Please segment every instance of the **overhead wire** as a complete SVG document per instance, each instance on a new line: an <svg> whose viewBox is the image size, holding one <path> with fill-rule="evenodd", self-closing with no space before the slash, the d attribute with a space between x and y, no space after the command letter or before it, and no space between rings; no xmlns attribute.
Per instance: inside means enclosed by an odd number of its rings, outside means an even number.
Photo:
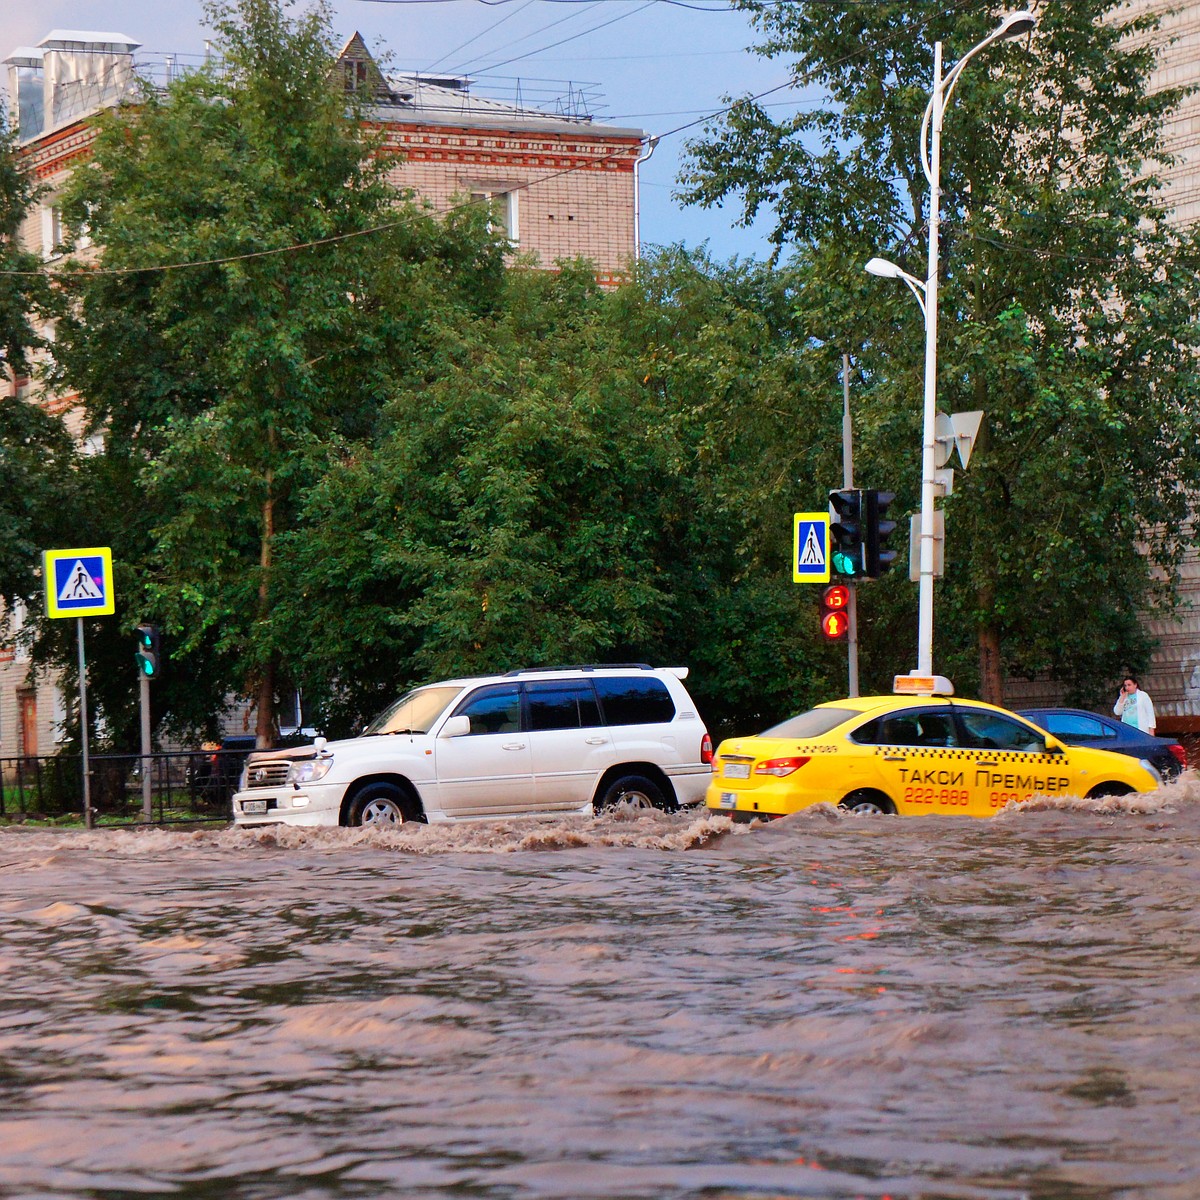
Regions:
<svg viewBox="0 0 1200 1200"><path fill-rule="evenodd" d="M511 11L502 18L444 54L424 69L430 71L452 55L457 53L486 35L492 32L530 6L535 0L526 0L521 6Z"/></svg>
<svg viewBox="0 0 1200 1200"><path fill-rule="evenodd" d="M586 0L586 4L582 11L572 12L533 31L511 40L496 47L494 52L516 46L564 23L575 20L587 14L592 9L598 6L601 0ZM437 59L439 63L444 61L458 50L454 50ZM464 45L469 45L479 37L468 40ZM525 6L516 11L523 11Z"/></svg>
<svg viewBox="0 0 1200 1200"><path fill-rule="evenodd" d="M596 25L546 46L496 62L491 62L481 66L479 70L494 70L518 61L528 58L592 33L635 15L654 5L659 0L648 0L637 8L618 15Z"/></svg>
<svg viewBox="0 0 1200 1200"><path fill-rule="evenodd" d="M654 2L701 11L714 12L729 12L736 11L732 4L722 0L721 7L713 7L684 0L656 0ZM458 3L462 0L356 0L361 3L402 4L415 4ZM543 0L548 3L575 4L593 4L604 0ZM499 7L514 0L475 0L475 2L491 7ZM845 0L850 3L880 3L884 0ZM768 0L769 3L791 2L791 0ZM818 0L818 2L842 2L842 0Z"/></svg>
<svg viewBox="0 0 1200 1200"><path fill-rule="evenodd" d="M79 270L45 269L34 271L0 270L0 277L90 278L183 270L222 265L340 243L354 238L370 236L402 226L407 221L399 219L374 226L276 247L207 259L124 267L95 267ZM657 140L673 137L730 112L737 104L745 102L755 103L786 88L810 86L818 79L818 71L814 70L802 77L795 76L753 95L743 97L658 135ZM851 61L911 35L911 30L903 29L870 45L863 46L829 63L825 69ZM513 191L524 190L576 172L581 167L565 167L523 182ZM436 215L445 216L485 203L477 199L431 209ZM624 156L628 151L619 149L589 161L593 166ZM970 7L974 0L957 0L950 6L953 11ZM920 24L927 25L933 20L932 16Z"/></svg>

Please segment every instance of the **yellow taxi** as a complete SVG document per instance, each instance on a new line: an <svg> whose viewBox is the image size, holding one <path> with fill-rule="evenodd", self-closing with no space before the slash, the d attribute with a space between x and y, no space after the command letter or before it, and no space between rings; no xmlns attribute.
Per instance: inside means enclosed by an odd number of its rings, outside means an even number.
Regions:
<svg viewBox="0 0 1200 1200"><path fill-rule="evenodd" d="M1163 781L1151 764L1105 750L1068 746L1013 712L983 702L951 698L953 687L942 677L924 677L922 694L903 692L910 677L897 677L898 694L847 699L821 704L755 736L731 738L721 743L713 762L713 778L705 796L708 810L742 820L786 815L818 803L831 803L852 811L897 814L963 814L982 818L1037 796L1108 796L1156 790Z"/></svg>

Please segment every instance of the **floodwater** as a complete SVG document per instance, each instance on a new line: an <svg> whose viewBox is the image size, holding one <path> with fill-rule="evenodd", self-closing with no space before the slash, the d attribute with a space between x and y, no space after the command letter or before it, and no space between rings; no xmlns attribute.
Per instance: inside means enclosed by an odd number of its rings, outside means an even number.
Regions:
<svg viewBox="0 0 1200 1200"><path fill-rule="evenodd" d="M619 812L593 821L360 831L0 831L0 1196L15 1197L347 1198L388 1196L520 1200L575 1198L1085 1200L1200 1197L1200 783L1185 782L1148 797L1032 805L991 819L849 817L824 808L764 826L731 827L725 817Z"/></svg>

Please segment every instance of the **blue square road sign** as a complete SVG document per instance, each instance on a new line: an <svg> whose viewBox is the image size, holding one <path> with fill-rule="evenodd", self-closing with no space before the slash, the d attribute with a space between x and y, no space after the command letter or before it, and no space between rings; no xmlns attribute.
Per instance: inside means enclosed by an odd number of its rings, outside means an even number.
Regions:
<svg viewBox="0 0 1200 1200"><path fill-rule="evenodd" d="M115 611L111 549L106 546L80 549L51 550L43 552L43 577L46 591L47 613L51 618L110 615Z"/></svg>
<svg viewBox="0 0 1200 1200"><path fill-rule="evenodd" d="M830 520L828 512L794 513L793 562L793 581L799 583L828 583L830 579L829 530Z"/></svg>

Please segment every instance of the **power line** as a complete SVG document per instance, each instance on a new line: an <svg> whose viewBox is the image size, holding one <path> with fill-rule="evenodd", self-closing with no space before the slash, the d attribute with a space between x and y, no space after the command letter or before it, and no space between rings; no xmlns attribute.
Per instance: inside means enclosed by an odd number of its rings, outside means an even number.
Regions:
<svg viewBox="0 0 1200 1200"><path fill-rule="evenodd" d="M494 63L490 63L479 70L493 70L544 52L597 31L641 12L653 6L659 0L645 0L647 1L634 10L622 13L615 17L546 46Z"/></svg>
<svg viewBox="0 0 1200 1200"><path fill-rule="evenodd" d="M526 42L544 32L566 22L572 21L584 15L599 4L601 0L586 0L586 6L582 11L572 12L567 15L509 41L496 48L497 51ZM460 48L441 56L437 61L442 63ZM469 45L479 38L475 37L468 40L464 45ZM484 32L488 32L504 22L500 21ZM523 5L517 12L523 11L527 5Z"/></svg>
<svg viewBox="0 0 1200 1200"><path fill-rule="evenodd" d="M740 11L733 8L731 4L722 0L719 7L713 7L684 0L654 0L654 2L706 12L727 12ZM424 4L459 3L461 0L356 0L361 3L396 4ZM547 3L576 4L592 4L600 2L611 3L615 0L542 0ZM514 0L475 0L475 2L491 7L499 7ZM885 0L819 0L819 2L881 3ZM773 3L790 3L794 0L769 0Z"/></svg>
<svg viewBox="0 0 1200 1200"><path fill-rule="evenodd" d="M426 67L425 70L431 71L451 55L455 54L495 29L530 6L535 0L525 0L525 3L502 18L451 50L447 52Z"/></svg>
<svg viewBox="0 0 1200 1200"><path fill-rule="evenodd" d="M53 270L21 271L0 269L0 277L94 278L101 276L118 276L215 266L339 243L354 238L374 235L404 225L403 219L367 228L283 246L208 259L142 266L111 268L100 267L74 271ZM657 140L673 137L729 112L736 104L746 102L755 103L786 88L810 86L820 75L815 69L803 77L794 76L761 92L737 100L658 135ZM911 35L911 30L904 29L871 45L861 47L828 64L823 70L851 61ZM568 166L521 183L515 190L524 190L573 173L581 168ZM432 210L438 215L448 215L484 201L469 201ZM621 149L592 160L589 165L603 163L624 155L626 151ZM956 10L971 6L974 0L958 0L950 6ZM448 0L375 0L375 2L448 2ZM920 24L928 25L933 17Z"/></svg>

